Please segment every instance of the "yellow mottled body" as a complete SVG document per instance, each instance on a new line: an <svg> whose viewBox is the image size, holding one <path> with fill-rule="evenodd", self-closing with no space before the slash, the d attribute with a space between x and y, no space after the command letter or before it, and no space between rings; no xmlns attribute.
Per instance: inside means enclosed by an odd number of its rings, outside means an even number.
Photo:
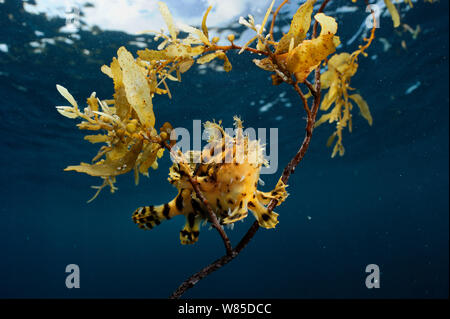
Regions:
<svg viewBox="0 0 450 319"><path fill-rule="evenodd" d="M257 188L261 168L266 162L263 156L263 148L257 140L252 141L242 135L242 129L241 122L237 119L236 137L232 138L217 124L208 122L205 126L209 129L215 131L211 136L209 143L201 152L189 152L183 155L185 162L177 162L170 168L169 180L179 191L176 197L171 201L163 205L142 207L136 210L133 215L133 220L140 228L151 229L165 219L169 219L178 215L184 215L186 219L186 225L180 233L181 244L192 244L198 240L200 224L201 220L208 220L207 210L204 204L197 196L189 180L188 173L197 181L200 189L221 224L231 224L246 217L250 210L263 228L274 228L278 222L277 218L278 214L268 211L267 206L272 198L277 199L279 205L287 196L284 184L280 181L272 192L261 192Z"/></svg>

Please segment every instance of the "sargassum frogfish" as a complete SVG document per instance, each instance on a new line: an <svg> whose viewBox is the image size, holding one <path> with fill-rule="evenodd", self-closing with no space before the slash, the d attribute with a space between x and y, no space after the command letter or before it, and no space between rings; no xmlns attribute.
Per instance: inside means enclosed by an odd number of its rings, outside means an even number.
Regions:
<svg viewBox="0 0 450 319"><path fill-rule="evenodd" d="M180 232L180 240L182 244L192 244L198 241L201 222L209 222L207 210L204 204L197 196L189 179L188 174L198 182L199 188L212 209L221 225L230 225L248 216L248 210L252 212L261 227L268 228L274 228L278 222L278 214L273 211L269 211L267 207L272 199L277 200L277 205L281 204L287 197L286 186L280 179L274 190L267 192L257 190L262 165L269 165L264 156L264 147L259 140L250 140L249 136L243 134L242 121L235 116L235 123L234 138L227 134L219 123L205 122L205 128L209 136L208 143L201 151L189 151L179 155L170 169L168 181L178 189L178 193L174 199L167 203L157 206L146 206L138 208L132 215L132 219L140 228L149 230L160 224L163 220L168 220L178 215L184 215L186 219L186 224Z"/></svg>

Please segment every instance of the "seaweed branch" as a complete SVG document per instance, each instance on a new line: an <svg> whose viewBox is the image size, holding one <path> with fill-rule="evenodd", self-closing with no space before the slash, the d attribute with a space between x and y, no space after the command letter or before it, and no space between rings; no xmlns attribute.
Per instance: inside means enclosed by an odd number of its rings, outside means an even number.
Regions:
<svg viewBox="0 0 450 319"><path fill-rule="evenodd" d="M182 283L171 295L171 299L179 298L199 281L230 262L246 247L260 227L274 228L278 221L274 208L282 203L287 196L286 184L307 153L315 127L327 121L337 123L336 131L327 144L331 144L338 137L332 156L338 152L342 155L344 151L342 144L342 130L347 124L351 132L351 99L357 104L363 117L372 125L372 120L367 104L359 94L348 95L350 78L356 73L358 54L367 55L365 51L374 40L375 24L370 36L356 52L335 54L328 60L328 56L335 53L340 41L336 35L338 27L336 20L322 13L330 0L324 0L316 14L312 16L316 0L307 0L298 9L292 19L289 31L278 42L274 40L273 31L277 15L288 0L283 1L273 13L273 0L261 24L256 24L253 16L239 18L239 22L257 34L242 46L234 44L234 34L227 35L230 45L217 45L219 37L210 37L206 23L211 7L204 14L201 30L184 24L175 25L168 7L162 2L158 2L159 9L167 25L169 33L155 32L155 40L163 39L156 50L139 50L137 59L123 47L119 48L117 55L109 65L103 65L101 70L113 80L115 93L112 100L99 100L94 91L87 100L87 106L81 111L76 101L66 88L57 84L57 89L71 106L57 106L58 113L68 118L83 120L77 125L81 130L100 131L95 135L88 135L84 138L92 143L106 143L92 160L92 164L82 163L65 169L103 178L103 185L94 187L96 191L93 200L107 185L114 193L116 177L134 170L135 183L138 184L140 174L148 177L149 168L158 169L158 161L166 149L176 160L169 173L169 182L179 189L177 196L170 202L162 205L140 207L133 213L132 218L139 228L147 230L176 215L185 215L187 222L180 234L181 244L194 244L198 239L201 219L209 221L219 234L225 246L225 255L194 274ZM220 190L215 169L220 170L220 166L194 165L193 157L197 155L204 156L203 152L191 151L185 154L174 150L175 140L171 138L172 126L166 121L158 131L155 127L155 115L153 111L153 96L166 94L170 99L171 95L167 81L181 81L181 75L189 70L194 63L204 64L220 58L226 72L231 71L232 66L226 54L230 50L246 51L257 55L261 58L252 60L257 67L270 72L273 85L287 84L298 94L306 115L305 134L297 152L285 167L274 191L267 193L256 190L261 165L267 164L258 140L250 141L236 133L235 141L247 146L247 156L251 151L259 156L257 165L243 166L236 161L231 173L224 173L231 186L242 185L245 177L241 171L250 176L246 192L225 192L233 196L227 198L227 207L222 201L225 193ZM222 224L231 224L247 216L249 208L255 214L256 220L234 248ZM325 112L334 103L336 107L316 121L319 108ZM220 124L207 122L208 129L219 128L224 133ZM268 33L265 35L265 25L272 12L272 19ZM236 129L242 129L242 120L235 117ZM212 148L204 150L206 156L213 160ZM312 23L315 18L310 40L307 35ZM248 195L254 199L261 195L261 200L253 201L246 199ZM325 64L329 69L321 75L321 68ZM180 30L189 35L184 38L179 37ZM322 98L322 89L329 89L326 95ZM314 70L312 84L308 79ZM210 141L220 140L214 135ZM307 94L303 93L302 88L308 90ZM221 146L225 149L224 137Z"/></svg>
<svg viewBox="0 0 450 319"><path fill-rule="evenodd" d="M285 77L281 77L282 81L292 86L301 98L304 108L307 114L304 139L300 147L295 155L285 167L281 176L281 180L285 185L306 154L309 147L313 132L315 122L321 99L320 70L319 65L315 70L315 74L314 87L307 80L305 83L314 98L310 109L308 102L298 84L298 80L294 74L295 80L292 79L293 75L280 63L272 51L268 49L266 54L270 57L271 61ZM232 249L232 253L224 256L218 259L191 276L180 285L172 294L169 299L178 299L188 290L193 287L198 282L210 274L224 266L231 261L244 249L254 236L260 227L258 221L255 221L237 245ZM272 199L268 206L268 211L273 211L277 204L277 199ZM275 12L272 20L271 33L272 34L274 20L279 10L287 1L284 1ZM319 9L319 13L323 11L328 1L326 0ZM316 38L316 25L315 25L313 37Z"/></svg>
<svg viewBox="0 0 450 319"><path fill-rule="evenodd" d="M198 198L200 199L207 209L208 217L211 222L213 227L218 231L224 243L226 251L227 256L231 256L233 252L230 241L226 233L221 225L220 225L215 213L213 211L207 200L201 191L199 187L199 183L197 181L195 176L192 176L191 171L187 175L190 183L192 186ZM175 159L178 156L182 156L182 153L176 154L175 153L172 148L166 141L162 141L162 146L169 150ZM185 164L187 162L184 160Z"/></svg>
<svg viewBox="0 0 450 319"><path fill-rule="evenodd" d="M237 245L232 249L231 253L224 256L218 259L191 276L180 285L173 293L170 297L170 299L178 299L189 289L193 287L196 283L213 272L219 269L234 259L247 245L254 236L260 227L257 221L255 221ZM303 141L299 149L296 154L284 169L284 170L280 179L286 184L290 177L304 157L308 149L311 139L314 127L314 124L320 102L320 92L316 90L320 88L320 82L316 82L315 92L314 90L312 93L314 97L312 108L307 117L307 123L305 129L306 133ZM290 83L302 98L305 109L309 109L307 102L299 88L297 83ZM272 200L268 207L269 211L273 210L277 204L277 200Z"/></svg>
<svg viewBox="0 0 450 319"><path fill-rule="evenodd" d="M289 0L284 0L274 12L273 15L270 28L269 35L270 33L270 38L272 41L274 40L273 31L276 19L277 16L279 12L285 4L287 4Z"/></svg>

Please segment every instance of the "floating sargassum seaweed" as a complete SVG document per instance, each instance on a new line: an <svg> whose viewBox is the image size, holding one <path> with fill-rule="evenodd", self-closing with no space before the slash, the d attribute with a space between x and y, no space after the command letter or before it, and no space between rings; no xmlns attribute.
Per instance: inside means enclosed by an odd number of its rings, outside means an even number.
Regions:
<svg viewBox="0 0 450 319"><path fill-rule="evenodd" d="M338 27L335 19L322 13L317 13L314 17L321 27L321 31L319 36L313 39L305 39L311 24L311 17L315 0L307 0L297 11L293 19L288 33L283 36L278 43L275 44L275 55L279 63L283 64L288 71L295 75L298 82L304 82L310 73L325 59L336 50L336 47L340 44L339 37L335 36ZM272 63L269 57L261 60L254 59L254 63L259 67L268 71L275 71L276 67Z"/></svg>
<svg viewBox="0 0 450 319"><path fill-rule="evenodd" d="M188 176L195 178L207 201L216 215L220 223L224 225L232 224L247 217L249 210L253 213L260 226L267 228L274 228L278 222L277 218L278 214L266 208L272 199L277 200L277 205L281 204L288 195L285 189L286 185L280 180L273 191L267 192L260 192L257 188L261 167L268 164L263 155L264 148L258 140L252 140L242 134L242 121L235 116L236 137L231 138L218 123L205 122L205 128L211 133L207 146L200 152L191 151L181 156L178 162L174 163L170 170L169 177L169 182L177 188L178 192L174 199L167 203L161 205L140 207L133 214L133 220L140 228L148 230L153 228L162 222L179 215L184 215L186 219L186 224L180 232L180 240L182 244L193 244L198 240L201 222L209 220L207 209L204 204L197 196L189 180Z"/></svg>

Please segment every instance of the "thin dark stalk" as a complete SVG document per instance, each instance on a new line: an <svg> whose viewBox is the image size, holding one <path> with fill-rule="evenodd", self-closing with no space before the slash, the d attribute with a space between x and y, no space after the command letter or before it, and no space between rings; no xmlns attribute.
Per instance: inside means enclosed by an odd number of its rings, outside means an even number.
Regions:
<svg viewBox="0 0 450 319"><path fill-rule="evenodd" d="M320 7L317 13L322 13L325 8L329 1L330 0L324 0L324 1ZM318 21L316 20L314 24L313 29L312 38L315 38L317 33Z"/></svg>
<svg viewBox="0 0 450 319"><path fill-rule="evenodd" d="M229 239L226 233L223 228L219 223L215 213L213 211L207 200L200 189L199 184L196 179L189 174L187 174L189 181L193 188L198 198L201 200L205 207L206 207L209 219L212 225L219 233L224 243L227 255L231 256L233 252L231 244ZM161 143L165 148L169 150L175 159L177 156L172 149L172 147L166 142Z"/></svg>
<svg viewBox="0 0 450 319"><path fill-rule="evenodd" d="M281 77L285 83L290 84L300 97L303 103L304 108L307 114L307 122L305 128L305 135L300 147L295 155L285 167L281 176L281 180L286 184L293 173L304 157L309 147L313 132L317 113L320 105L321 95L320 72L320 66L315 69L314 85L306 81L305 84L310 91L313 97L313 102L311 108L308 105L308 103L297 82L292 79L292 75L279 63L272 51L267 50L265 55L269 56L272 62L285 77ZM254 236L260 227L257 221L255 221L240 241L230 253L218 259L191 276L178 287L169 298L174 299L180 298L187 290L191 288L199 281L230 262L244 249ZM269 204L268 208L270 212L277 206L277 200L273 199ZM320 7L319 12L323 11L329 0L325 0ZM313 38L316 36L317 22L314 25ZM279 8L283 7L285 0ZM273 28L273 23L271 27L271 33ZM276 15L274 13L274 20Z"/></svg>
<svg viewBox="0 0 450 319"><path fill-rule="evenodd" d="M270 38L273 42L274 41L273 32L274 27L276 19L277 16L282 7L288 2L288 0L284 0L275 11L274 10L273 17L271 23L269 34L270 34Z"/></svg>
<svg viewBox="0 0 450 319"><path fill-rule="evenodd" d="M191 276L180 285L173 293L170 297L170 299L178 299L189 289L193 287L197 282L225 265L234 259L246 246L254 236L259 229L259 225L257 221L255 221L241 240L232 251L232 253L218 259L198 272ZM286 184L291 174L294 173L295 169L304 157L309 146L311 139L318 107L320 100L320 95L315 92L314 96L313 106L308 114L306 128L305 126L306 133L303 141L297 153L285 168L280 179ZM277 204L277 200L272 200L268 206L269 211L273 210ZM306 103L305 108L309 110L306 99L302 99ZM293 86L295 90L298 86L295 82Z"/></svg>
<svg viewBox="0 0 450 319"><path fill-rule="evenodd" d="M210 47L209 47L202 53L214 52L218 50L224 51L235 50L240 50L243 48L240 46L238 46L233 43L231 45L225 46L220 46L214 45ZM265 51L263 51L252 48L246 47L245 46L244 50L253 53L267 56L269 54Z"/></svg>

